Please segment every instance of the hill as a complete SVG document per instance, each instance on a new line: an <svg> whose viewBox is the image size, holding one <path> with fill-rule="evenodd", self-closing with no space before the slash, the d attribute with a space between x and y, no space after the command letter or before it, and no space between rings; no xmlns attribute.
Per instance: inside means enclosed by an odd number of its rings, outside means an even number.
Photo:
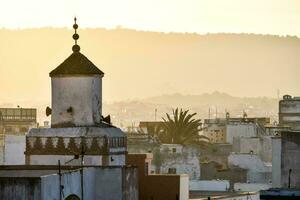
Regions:
<svg viewBox="0 0 300 200"><path fill-rule="evenodd" d="M288 93L296 96L300 91L298 75L300 71L300 40L296 37L283 37L268 35L240 34L209 34L205 35L173 33L146 32L124 29L99 29L79 29L80 38L79 43L83 53L93 61L105 74L103 88L103 99L108 102L139 99L166 94L180 93L185 94L200 94L219 90L237 96L264 96L275 97L278 88L283 94ZM73 31L69 29L43 28L39 29L9 30L0 29L0 104L5 102L28 101L50 102L50 79L47 74L62 62L70 54L73 43L71 36Z"/></svg>

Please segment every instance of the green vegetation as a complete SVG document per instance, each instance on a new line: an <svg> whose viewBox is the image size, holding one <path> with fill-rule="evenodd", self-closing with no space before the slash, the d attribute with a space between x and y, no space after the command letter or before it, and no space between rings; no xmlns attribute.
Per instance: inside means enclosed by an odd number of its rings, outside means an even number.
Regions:
<svg viewBox="0 0 300 200"><path fill-rule="evenodd" d="M194 118L196 114L196 113L189 114L189 110L184 111L181 109L176 108L173 112L171 117L168 113L166 113L167 119L163 118L164 123L163 124L163 131L158 136L159 140L163 143L176 144L180 144L184 145L197 143L200 139L199 132L201 129L202 124L201 119L196 119Z"/></svg>

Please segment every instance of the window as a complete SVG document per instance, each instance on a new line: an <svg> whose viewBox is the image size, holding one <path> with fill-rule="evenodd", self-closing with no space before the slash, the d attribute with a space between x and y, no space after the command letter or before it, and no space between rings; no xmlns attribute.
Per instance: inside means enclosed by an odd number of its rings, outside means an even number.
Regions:
<svg viewBox="0 0 300 200"><path fill-rule="evenodd" d="M168 174L176 174L176 168L169 168L168 170Z"/></svg>
<svg viewBox="0 0 300 200"><path fill-rule="evenodd" d="M176 153L176 148L172 148L172 152L175 153Z"/></svg>

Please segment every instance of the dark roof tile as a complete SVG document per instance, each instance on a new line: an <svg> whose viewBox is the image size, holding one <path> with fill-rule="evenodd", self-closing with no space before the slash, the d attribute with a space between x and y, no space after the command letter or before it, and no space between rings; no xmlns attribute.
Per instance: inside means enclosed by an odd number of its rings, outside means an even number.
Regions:
<svg viewBox="0 0 300 200"><path fill-rule="evenodd" d="M104 75L104 73L99 69L85 56L79 52L74 52L62 63L56 68L49 73L50 77L62 75L92 75L96 74L100 75Z"/></svg>

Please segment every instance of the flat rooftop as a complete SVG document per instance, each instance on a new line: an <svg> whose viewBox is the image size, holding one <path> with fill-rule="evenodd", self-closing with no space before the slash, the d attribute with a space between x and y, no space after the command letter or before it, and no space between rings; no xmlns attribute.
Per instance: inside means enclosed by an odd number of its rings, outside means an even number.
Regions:
<svg viewBox="0 0 300 200"><path fill-rule="evenodd" d="M255 195L259 193L257 192L233 192L227 191L223 192L213 191L190 191L190 200L207 200L209 196L212 199L224 199L238 197L250 195Z"/></svg>
<svg viewBox="0 0 300 200"><path fill-rule="evenodd" d="M58 174L59 169L58 165L1 165L0 168L0 178L40 178L38 177L54 174ZM63 165L60 167L61 169L61 173L79 170L82 166L67 166ZM84 166L84 168L93 168L108 169L119 168L123 168L123 166ZM137 168L134 166L124 166L124 168Z"/></svg>

